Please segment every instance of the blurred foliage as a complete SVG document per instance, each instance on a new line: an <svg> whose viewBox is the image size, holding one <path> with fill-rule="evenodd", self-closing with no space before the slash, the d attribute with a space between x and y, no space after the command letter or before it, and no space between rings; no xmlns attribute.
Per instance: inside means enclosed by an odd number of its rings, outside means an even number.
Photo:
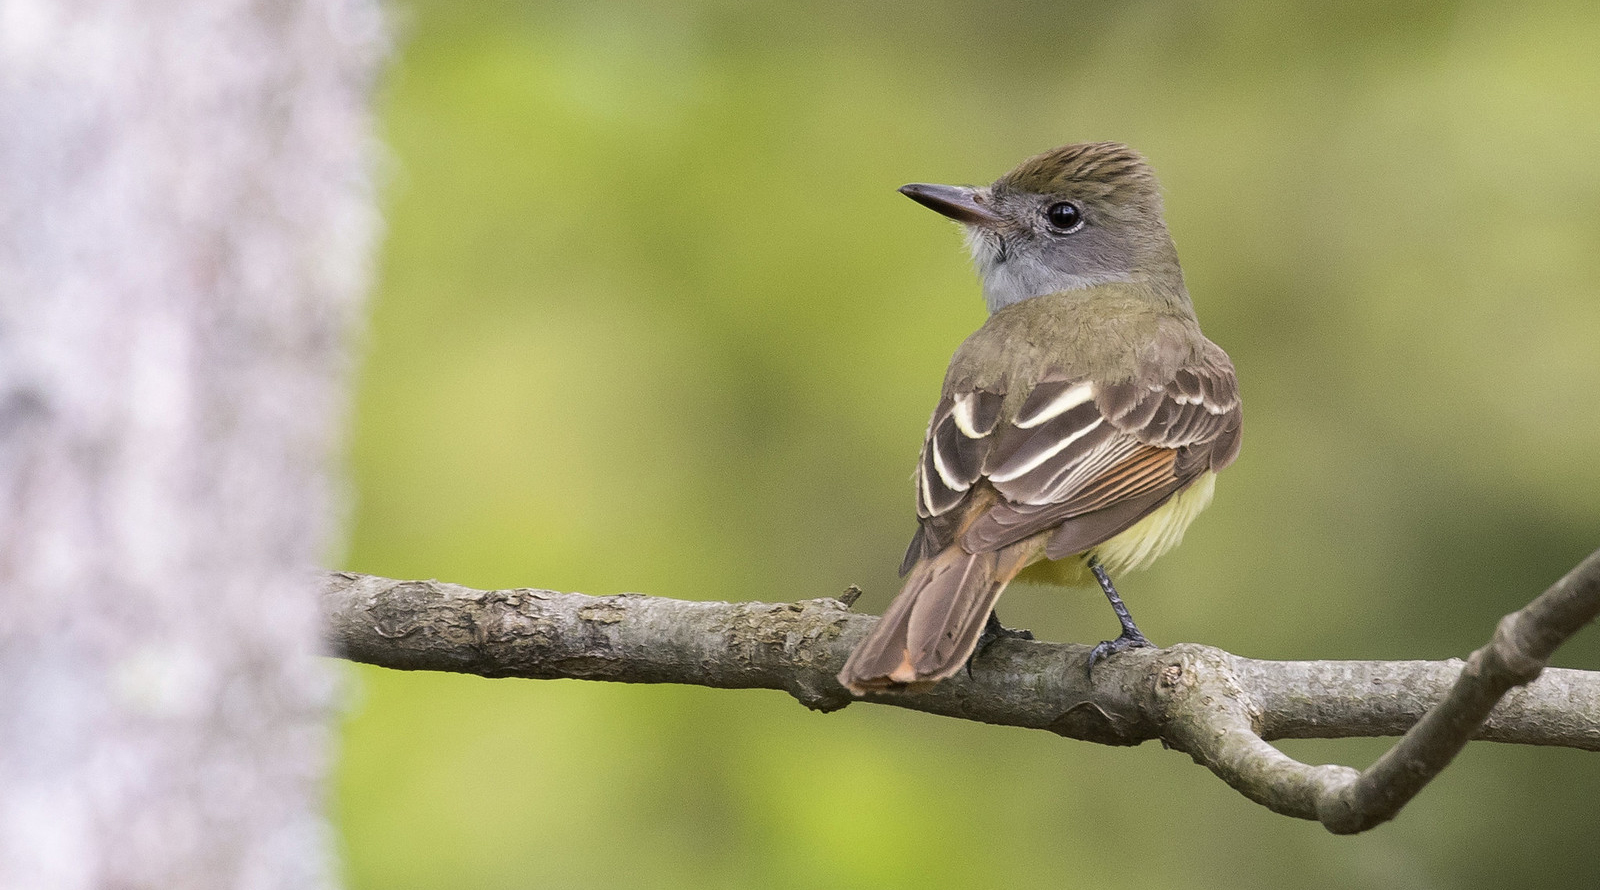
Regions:
<svg viewBox="0 0 1600 890"><path fill-rule="evenodd" d="M1031 153L1069 141L1118 138L1144 150L1164 178L1171 221L1204 328L1237 362L1247 407L1245 450L1182 548L1122 586L1143 626L1157 641L1197 640L1269 658L1441 658L1462 655L1600 540L1600 8L1591 3L946 2L753 4L729 2L412 2L397 6L403 39L382 106L391 163L390 226L361 387L352 463L358 498L347 568L398 577L711 599L794 600L864 586L863 609L879 612L898 587L894 570L913 526L909 476L948 355L984 317L975 282L951 225L893 193L905 181L986 182ZM482 679L360 670L347 726L337 804L354 888L684 887L1022 887L1122 883L1198 887L1592 887L1600 760L1581 752L1475 745L1391 825L1353 839L1267 813L1158 744L1118 750L869 706L813 715L778 693ZM1116 629L1098 593L1030 588L1008 593L1001 614L1047 638L1096 642ZM1385 742L1286 742L1296 756L1364 765ZM1600 669L1600 633L1587 632L1558 656L1562 664Z"/></svg>

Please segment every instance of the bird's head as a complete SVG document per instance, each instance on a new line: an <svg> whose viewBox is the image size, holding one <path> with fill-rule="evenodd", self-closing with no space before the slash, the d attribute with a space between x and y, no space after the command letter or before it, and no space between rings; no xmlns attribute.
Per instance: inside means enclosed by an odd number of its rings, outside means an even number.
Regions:
<svg viewBox="0 0 1600 890"><path fill-rule="evenodd" d="M919 203L963 224L991 312L1034 296L1089 287L1102 283L1150 278L1181 291L1182 283L1175 250L1163 220L1159 183L1143 157L1122 143L1102 142L1068 145L1032 157L987 187L909 184L898 190Z"/></svg>

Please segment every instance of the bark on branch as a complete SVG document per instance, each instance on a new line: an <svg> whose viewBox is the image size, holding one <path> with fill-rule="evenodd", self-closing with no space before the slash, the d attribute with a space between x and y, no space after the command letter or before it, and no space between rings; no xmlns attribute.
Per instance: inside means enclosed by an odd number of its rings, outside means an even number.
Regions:
<svg viewBox="0 0 1600 890"><path fill-rule="evenodd" d="M1070 738L1119 746L1156 739L1191 756L1248 798L1282 814L1319 821L1334 833L1361 832L1393 817L1471 739L1600 750L1600 672L1543 668L1552 651L1600 611L1599 550L1527 607L1503 619L1490 642L1462 662L1261 661L1196 644L1131 651L1097 666L1091 683L1085 670L1089 646L1001 638L982 653L970 675L959 675L926 693L869 695L867 701L988 723L1042 729ZM877 618L850 612L853 595L788 603L691 602L629 594L598 597L533 589L483 591L435 581L404 581L334 572L326 578L324 601L332 647L346 659L395 669L452 671L490 677L563 678L785 690L809 708L830 712L856 701L833 679L851 649ZM1275 739L1402 735L1395 747L1365 772L1341 766L1302 764L1267 743Z"/></svg>

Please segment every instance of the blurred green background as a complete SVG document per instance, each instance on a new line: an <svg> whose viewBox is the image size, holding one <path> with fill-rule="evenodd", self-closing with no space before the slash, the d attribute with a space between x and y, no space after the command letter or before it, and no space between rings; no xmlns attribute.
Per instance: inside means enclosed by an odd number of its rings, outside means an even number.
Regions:
<svg viewBox="0 0 1600 890"><path fill-rule="evenodd" d="M1029 154L1069 141L1119 139L1144 150L1164 179L1172 227L1205 330L1234 356L1246 402L1245 450L1181 549L1121 586L1144 629L1159 642L1201 641L1260 658L1438 658L1465 655L1514 609L1600 544L1600 8L1593 3L1263 2L926 3L442 2L398 2L401 42L382 100L390 225L361 380L352 461L358 503L345 568L397 577L702 599L796 600L863 586L862 609L879 612L898 587L894 571L914 524L910 474L948 356L984 315L955 227L893 192L905 181L987 182ZM503 680L354 669L336 801L350 885L357 888L685 887L1021 887L1112 884L1201 887L1594 887L1600 759L1586 752L1475 745L1393 823L1354 839L1268 813L1159 744L1120 750L866 705L814 715L779 693ZM1099 593L1028 588L1008 593L1001 614L1047 638L1094 642L1116 631ZM1296 757L1366 765L1386 741L1285 742ZM1600 633L1588 631L1557 656L1560 664L1600 669Z"/></svg>

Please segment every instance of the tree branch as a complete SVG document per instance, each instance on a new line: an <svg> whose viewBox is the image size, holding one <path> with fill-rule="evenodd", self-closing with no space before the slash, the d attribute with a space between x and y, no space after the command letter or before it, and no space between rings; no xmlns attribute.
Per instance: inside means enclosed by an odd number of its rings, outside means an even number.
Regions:
<svg viewBox="0 0 1600 890"><path fill-rule="evenodd" d="M1526 607L1501 619L1489 643L1472 653L1446 697L1403 736L1400 741L1354 781L1329 788L1318 806L1318 819L1334 833L1357 833L1391 818L1456 756L1510 689L1528 684L1540 676L1553 652L1574 633L1600 614L1600 554L1598 550Z"/></svg>
<svg viewBox="0 0 1600 890"><path fill-rule="evenodd" d="M871 694L866 701L994 724L1043 729L1065 737L1113 745L1132 745L1155 739L1187 753L1248 798L1282 814L1317 820L1336 833L1359 832L1388 820L1446 765L1469 739L1600 750L1600 672L1542 668L1556 647L1600 612L1599 550L1526 608L1503 619L1491 642L1462 662L1261 662L1197 644L1130 651L1097 666L1092 683L1085 670L1089 646L1001 638L983 652L972 670L921 694ZM403 581L334 572L326 578L324 601L332 647L344 658L390 668L460 672L490 677L563 678L785 690L809 708L830 712L855 701L834 679L849 651L877 619L848 611L854 596L773 604L681 601L633 594L597 597L533 589L482 591L435 581ZM1274 739L1400 735L1397 746L1367 770L1301 764L1267 743Z"/></svg>

